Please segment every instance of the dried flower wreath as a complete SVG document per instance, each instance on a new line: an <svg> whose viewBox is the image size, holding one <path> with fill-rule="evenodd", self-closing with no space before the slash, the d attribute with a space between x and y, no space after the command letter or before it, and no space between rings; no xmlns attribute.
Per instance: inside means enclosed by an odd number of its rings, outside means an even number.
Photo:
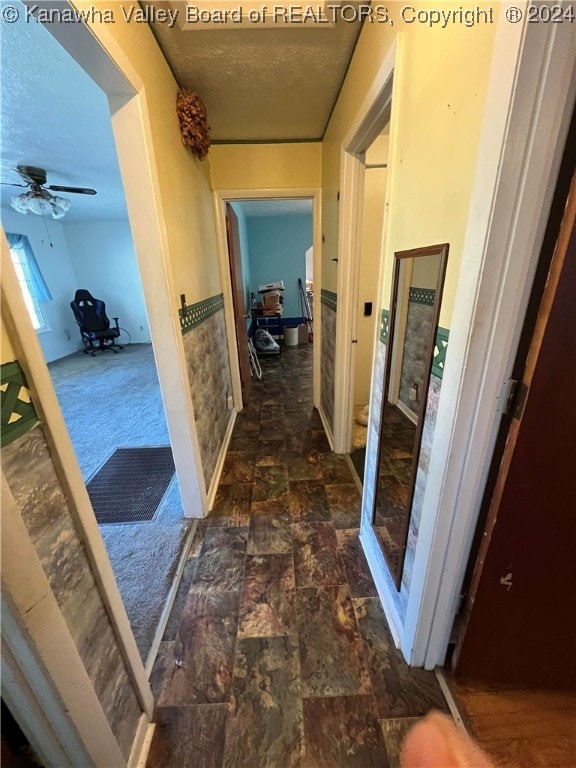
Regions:
<svg viewBox="0 0 576 768"><path fill-rule="evenodd" d="M190 147L192 151L199 159L203 159L208 153L210 146L210 128L207 122L207 114L205 106L198 94L192 91L185 90L179 93L177 99L177 111L183 144Z"/></svg>

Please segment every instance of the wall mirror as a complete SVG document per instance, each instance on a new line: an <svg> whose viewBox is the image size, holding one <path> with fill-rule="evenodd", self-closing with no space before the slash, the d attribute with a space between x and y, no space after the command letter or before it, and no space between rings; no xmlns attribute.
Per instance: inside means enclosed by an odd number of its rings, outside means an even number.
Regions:
<svg viewBox="0 0 576 768"><path fill-rule="evenodd" d="M383 387L373 514L373 528L398 589L401 583L426 409L427 396L432 365L449 245L443 244L395 253Z"/></svg>

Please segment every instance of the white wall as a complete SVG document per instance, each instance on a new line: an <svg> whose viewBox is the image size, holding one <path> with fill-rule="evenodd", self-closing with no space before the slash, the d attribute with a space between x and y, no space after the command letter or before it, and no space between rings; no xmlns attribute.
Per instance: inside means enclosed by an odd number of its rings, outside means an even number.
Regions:
<svg viewBox="0 0 576 768"><path fill-rule="evenodd" d="M77 284L75 288L86 288L94 296L105 301L107 314L111 321L114 316L119 316L119 325L130 334L132 343L150 342L150 332L139 270L136 259L130 227L127 221L64 223L63 227ZM120 342L128 340L123 335Z"/></svg>
<svg viewBox="0 0 576 768"><path fill-rule="evenodd" d="M2 208L0 217L5 231L27 236L43 276L52 295L52 301L40 303L50 330L39 332L38 336L46 361L50 362L74 353L83 347L70 305L78 288L87 288L95 297L105 300L108 317L119 316L119 325L130 333L132 343L150 342L150 333L139 271L134 250L130 228L127 221L88 222L72 222L45 220L32 214L23 215L9 209ZM127 341L128 337L123 335L119 341Z"/></svg>
<svg viewBox="0 0 576 768"><path fill-rule="evenodd" d="M305 252L306 264L306 281L313 282L314 278L313 261L313 247L311 247Z"/></svg>
<svg viewBox="0 0 576 768"><path fill-rule="evenodd" d="M45 222L42 218L30 213L23 215L12 210L3 208L0 215L4 231L24 235L28 238L40 269L52 296L52 301L41 302L41 309L50 329L37 334L47 362L72 354L82 346L78 329L70 305L77 287L77 281L71 262L68 246L61 222L50 219Z"/></svg>

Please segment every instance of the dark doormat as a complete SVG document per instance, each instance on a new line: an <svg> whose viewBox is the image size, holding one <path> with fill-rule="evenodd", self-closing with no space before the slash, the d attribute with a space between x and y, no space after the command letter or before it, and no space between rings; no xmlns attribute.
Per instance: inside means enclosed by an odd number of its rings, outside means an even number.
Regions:
<svg viewBox="0 0 576 768"><path fill-rule="evenodd" d="M171 447L118 448L89 481L87 488L98 523L132 523L147 522L152 520L166 491L175 471Z"/></svg>

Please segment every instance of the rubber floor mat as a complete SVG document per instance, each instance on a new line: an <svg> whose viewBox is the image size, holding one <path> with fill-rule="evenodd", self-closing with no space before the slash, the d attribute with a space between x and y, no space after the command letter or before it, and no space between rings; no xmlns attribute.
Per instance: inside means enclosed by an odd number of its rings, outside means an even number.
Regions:
<svg viewBox="0 0 576 768"><path fill-rule="evenodd" d="M87 489L98 523L136 523L152 521L173 476L175 471L171 448L167 446L155 447L118 448L87 483Z"/></svg>

